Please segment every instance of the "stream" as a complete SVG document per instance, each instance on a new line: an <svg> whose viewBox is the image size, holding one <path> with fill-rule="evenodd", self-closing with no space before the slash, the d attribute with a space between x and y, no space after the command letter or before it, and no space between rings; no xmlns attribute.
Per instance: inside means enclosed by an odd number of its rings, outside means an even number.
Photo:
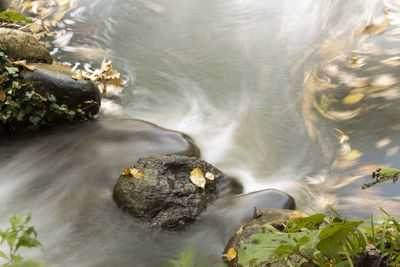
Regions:
<svg viewBox="0 0 400 267"><path fill-rule="evenodd" d="M298 208L307 209L302 202L322 211L332 204L342 215L368 218L372 210L378 216L380 206L393 215L399 215L398 184L386 183L362 192L361 185L371 181L370 174L379 166L400 167L400 122L398 68L399 23L400 0L358 0L348 1L284 0L280 1L242 0L191 0L183 1L161 0L79 0L76 7L68 13L55 29L63 35L52 42L52 53L57 61L94 69L100 65L104 57L113 62L113 68L120 72L125 82L123 92L105 100L95 122L79 126L2 138L0 154L0 229L6 228L11 212L32 213L32 222L44 247L44 253L37 249L23 251L22 255L62 267L75 266L166 266L166 260L173 258L185 248L195 245L197 262L209 266L220 263L223 250L232 233L228 231L222 213L229 205L207 213L185 231L174 233L151 231L117 208L112 199L113 187L120 173L140 157L157 153L185 153L185 140L176 131L189 135L200 149L202 158L240 181L246 193L269 188L278 189L295 197ZM359 37L364 27L385 17L384 8L390 8L390 26L383 35ZM362 95L363 99L350 104L343 100L348 93ZM347 64L354 57L373 63L357 67ZM208 219L214 213L220 216Z"/></svg>

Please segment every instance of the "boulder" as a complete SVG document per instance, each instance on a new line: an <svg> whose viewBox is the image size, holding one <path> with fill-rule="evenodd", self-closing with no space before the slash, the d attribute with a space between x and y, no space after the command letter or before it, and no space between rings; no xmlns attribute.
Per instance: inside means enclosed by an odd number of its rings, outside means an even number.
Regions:
<svg viewBox="0 0 400 267"><path fill-rule="evenodd" d="M21 31L12 29L4 28L0 28L0 44L6 48L6 52L8 56L14 60L26 60L36 62L41 62L51 64L53 60L50 54L44 45L43 45L32 35L28 33Z"/></svg>
<svg viewBox="0 0 400 267"><path fill-rule="evenodd" d="M76 80L71 77L75 74L68 69L60 65L54 65L39 63L33 63L28 65L35 68L33 71L29 70L23 70L21 73L24 83L28 81L37 84L35 90L44 96L54 95L57 99L57 104L64 104L71 108L75 108L79 106L86 112L90 112L94 115L98 113L101 103L101 97L99 89L92 81L86 80ZM88 104L84 102L94 100L96 102Z"/></svg>
<svg viewBox="0 0 400 267"><path fill-rule="evenodd" d="M283 223L288 220L293 211L294 210L280 209L266 209L264 210L257 210L252 218L244 225L240 227L238 231L234 233L227 245L225 249L224 253L227 253L230 248L234 248L237 252L241 246L251 243L250 239L250 235L262 233L262 227L266 224L270 224L279 230L283 230ZM236 257L227 263L231 266L243 266L238 263L238 257Z"/></svg>
<svg viewBox="0 0 400 267"><path fill-rule="evenodd" d="M225 177L223 173L210 164L200 159L193 157L174 155L152 155L152 156L141 158L133 165L144 176L141 178L121 175L118 180L114 188L114 199L119 207L130 214L142 220L151 227L172 230L177 230L185 228L188 223L193 221L202 211L206 210L207 206L215 200L220 192L225 188L229 187L229 179ZM191 171L197 167L205 174L208 172L214 174L214 180L207 180L204 189L196 186L191 182L190 177Z"/></svg>
<svg viewBox="0 0 400 267"><path fill-rule="evenodd" d="M273 189L267 189L258 191L222 198L206 212L209 219L215 221L215 224L221 223L225 226L223 228L223 233L228 239L232 234L232 232L236 231L239 227L249 221L253 217L254 207L260 210L267 209L287 209L294 210L296 206L293 197L281 191Z"/></svg>

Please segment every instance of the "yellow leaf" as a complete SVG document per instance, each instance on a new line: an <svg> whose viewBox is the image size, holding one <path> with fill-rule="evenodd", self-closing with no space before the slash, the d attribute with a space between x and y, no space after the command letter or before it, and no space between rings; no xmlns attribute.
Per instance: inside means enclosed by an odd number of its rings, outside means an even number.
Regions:
<svg viewBox="0 0 400 267"><path fill-rule="evenodd" d="M388 8L384 8L383 10L386 15L390 14L390 9Z"/></svg>
<svg viewBox="0 0 400 267"><path fill-rule="evenodd" d="M23 68L33 71L36 69L34 66L27 65L26 60L22 60L24 61L16 61L12 62L13 65L25 67Z"/></svg>
<svg viewBox="0 0 400 267"><path fill-rule="evenodd" d="M121 174L124 176L130 176L131 174L130 169L128 168Z"/></svg>
<svg viewBox="0 0 400 267"><path fill-rule="evenodd" d="M83 75L82 76L82 71L81 70L79 71L74 75L72 75L72 79L77 80L81 80Z"/></svg>
<svg viewBox="0 0 400 267"><path fill-rule="evenodd" d="M289 220L293 220L297 218L304 217L308 217L308 215L304 212L297 210L296 210L292 212L289 218Z"/></svg>
<svg viewBox="0 0 400 267"><path fill-rule="evenodd" d="M195 186L200 187L203 189L205 188L206 181L204 177L203 173L200 168L196 168L192 170L190 174L190 180Z"/></svg>
<svg viewBox="0 0 400 267"><path fill-rule="evenodd" d="M358 159L362 154L360 151L356 150L352 150L352 151L345 155L344 158L345 160L349 160L350 161Z"/></svg>
<svg viewBox="0 0 400 267"><path fill-rule="evenodd" d="M231 261L236 258L237 254L237 252L233 247L229 249L228 250L226 254L223 254L223 256L227 261Z"/></svg>
<svg viewBox="0 0 400 267"><path fill-rule="evenodd" d="M128 168L121 174L126 177L128 176L132 176L136 178L141 179L143 178L144 174L140 173L138 169L134 168Z"/></svg>
<svg viewBox="0 0 400 267"><path fill-rule="evenodd" d="M209 172L208 171L205 175L205 178L212 181L212 180L216 179L215 178L214 174L213 174Z"/></svg>
<svg viewBox="0 0 400 267"><path fill-rule="evenodd" d="M350 105L354 104L358 102L362 99L363 99L364 95L360 93L353 93L355 94L350 94L346 96L343 100L343 103L349 105Z"/></svg>
<svg viewBox="0 0 400 267"><path fill-rule="evenodd" d="M128 169L130 170L130 174L136 178L141 179L142 179L144 175L143 174L139 172L139 170L135 168L130 168L132 169Z"/></svg>

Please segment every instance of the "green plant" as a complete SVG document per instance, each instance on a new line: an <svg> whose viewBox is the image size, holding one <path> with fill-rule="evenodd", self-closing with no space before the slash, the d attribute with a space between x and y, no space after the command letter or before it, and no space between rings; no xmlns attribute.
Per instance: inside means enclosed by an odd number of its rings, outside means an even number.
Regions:
<svg viewBox="0 0 400 267"><path fill-rule="evenodd" d="M368 244L372 244L392 266L397 266L400 261L400 219L389 215L382 209L384 217L374 218L365 221L349 220L339 215L335 210L331 208L335 215L316 214L305 218L297 218L289 220L285 223L283 231L279 231L271 225L265 225L263 229L262 233L250 236L251 243L242 245L238 251L239 263L244 266L261 266L267 263L274 263L285 264L289 266L295 265L300 266L304 263L308 262L317 266L356 266ZM370 222L370 226L364 226L366 222ZM378 225L375 224L377 220L382 222Z"/></svg>
<svg viewBox="0 0 400 267"><path fill-rule="evenodd" d="M0 237L1 239L0 244L6 243L8 246L8 251L6 252L0 251L0 257L9 261L2 266L12 267L19 266L44 266L39 263L31 260L25 261L23 257L19 253L18 255L18 250L22 247L30 248L37 247L41 247L40 243L37 239L37 234L33 226L27 226L32 216L27 215L25 219L23 214L19 213L20 214L12 214L9 220L11 226L4 230L0 230Z"/></svg>
<svg viewBox="0 0 400 267"><path fill-rule="evenodd" d="M22 80L19 76L19 69L12 64L5 53L4 49L0 49L0 127L7 128L14 128L20 125L25 125L30 124L37 127L47 124L57 119L70 121L75 120L87 120L92 118L92 114L85 112L85 108L78 107L73 109L63 104L58 104L54 95L44 96L35 91L36 84L22 82ZM87 101L86 104L90 105L94 104L94 101Z"/></svg>
<svg viewBox="0 0 400 267"><path fill-rule="evenodd" d="M392 168L379 168L374 172L372 174L372 178L376 180L370 183L367 183L362 186L362 189L367 189L377 184L384 182L388 180L392 180L394 184L397 181L400 175L400 169Z"/></svg>
<svg viewBox="0 0 400 267"><path fill-rule="evenodd" d="M28 18L17 12L9 11L4 11L0 12L0 25L2 26L6 26L9 24L19 22L23 22L32 23L32 19L30 18Z"/></svg>

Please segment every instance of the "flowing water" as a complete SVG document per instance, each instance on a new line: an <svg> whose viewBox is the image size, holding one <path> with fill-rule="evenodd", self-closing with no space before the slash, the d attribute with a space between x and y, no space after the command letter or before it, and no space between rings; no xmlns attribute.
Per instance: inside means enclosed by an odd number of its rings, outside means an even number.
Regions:
<svg viewBox="0 0 400 267"><path fill-rule="evenodd" d="M322 210L331 203L345 214L364 216L381 206L396 214L398 205L397 186L389 184L367 191L360 191L361 184L369 181L368 175L378 166L399 166L399 120L396 58L392 58L392 65L383 66L382 60L396 56L400 51L396 51L399 1L358 0L346 1L284 0L280 1L242 0L207 1L203 0L174 1L168 0L112 0L104 1L80 0L58 25L57 31L64 33L53 44L55 58L59 61L99 66L104 56L113 61L113 67L121 72L126 83L122 93L104 102L102 113L95 124L3 142L0 154L0 226L7 224L7 219L12 212L32 212L33 220L45 249L44 261L62 266L164 266L166 260L188 245L197 244L197 258L209 260L208 264L217 263L231 232L225 231L227 221L200 219L187 231L176 233L155 233L142 228L139 223L121 212L112 201L112 188L122 169L142 156L154 153L183 152L182 140L174 134L132 119L139 119L190 135L201 150L203 158L226 173L238 178L247 192L268 188L280 189ZM385 16L383 7L390 8L391 33L368 37L359 37L363 28ZM371 62L380 68L362 69L347 66L353 56ZM336 106L349 92L365 98L360 101ZM38 258L41 254L36 251L25 254ZM358 77L372 77L368 84ZM350 84L354 79L360 83Z"/></svg>

